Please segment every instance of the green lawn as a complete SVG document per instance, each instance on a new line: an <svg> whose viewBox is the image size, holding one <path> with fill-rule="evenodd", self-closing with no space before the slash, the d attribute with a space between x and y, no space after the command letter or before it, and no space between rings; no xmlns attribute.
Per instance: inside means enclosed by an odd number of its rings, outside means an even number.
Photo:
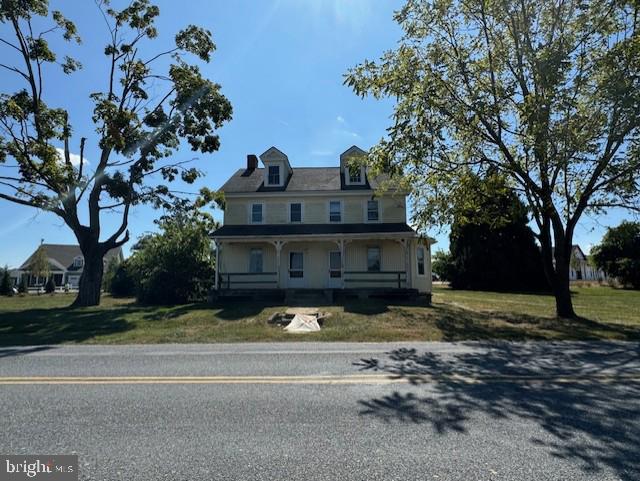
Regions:
<svg viewBox="0 0 640 481"><path fill-rule="evenodd" d="M268 316L285 308L256 302L228 302L213 306L198 304L163 307L140 306L130 299L117 299L105 296L99 308L67 309L74 297L65 294L0 298L0 345L19 345L65 343L136 343L278 341L298 340L321 341L461 340L478 339L538 340L547 339L613 339L640 340L640 292L600 287L584 287L574 289L574 301L577 312L584 318L574 321L558 320L553 315L553 298L549 296L435 289L433 307L412 303L372 301L348 301L344 305L321 307L332 314L325 323L321 332L301 335L285 333L281 328L267 323Z"/></svg>

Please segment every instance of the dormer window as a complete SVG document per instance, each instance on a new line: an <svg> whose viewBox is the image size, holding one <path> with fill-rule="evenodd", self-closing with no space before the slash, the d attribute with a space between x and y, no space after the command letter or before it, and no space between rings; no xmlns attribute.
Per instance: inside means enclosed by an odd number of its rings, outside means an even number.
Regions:
<svg viewBox="0 0 640 481"><path fill-rule="evenodd" d="M345 167L345 185L364 185L365 183L364 172L364 168L361 166L356 166L352 167Z"/></svg>
<svg viewBox="0 0 640 481"><path fill-rule="evenodd" d="M84 258L81 256L77 256L76 258L75 256L73 263L74 267L78 267L77 268L85 266L84 265Z"/></svg>
<svg viewBox="0 0 640 481"><path fill-rule="evenodd" d="M278 165L272 165L268 166L268 176L267 181L268 185L280 185L280 166Z"/></svg>

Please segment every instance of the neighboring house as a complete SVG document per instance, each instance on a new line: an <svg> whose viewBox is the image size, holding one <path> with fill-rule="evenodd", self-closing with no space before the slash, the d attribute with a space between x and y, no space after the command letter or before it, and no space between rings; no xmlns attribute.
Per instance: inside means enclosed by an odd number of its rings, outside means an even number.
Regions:
<svg viewBox="0 0 640 481"><path fill-rule="evenodd" d="M341 155L339 167L292 167L286 155L273 146L259 157L265 168L258 168L258 158L254 155L248 155L246 168L238 170L221 188L225 196L224 223L212 236L215 241L218 271L216 288L221 295L257 289L316 289L349 290L362 294L374 294L387 291L430 294L432 285L430 246L435 240L421 237L406 223L406 194L395 190L375 191L382 179L370 177L365 168L349 169L349 159L367 154L355 145Z"/></svg>
<svg viewBox="0 0 640 481"><path fill-rule="evenodd" d="M603 281L607 279L606 273L591 264L588 258L579 246L580 245L573 245L572 249L570 265L570 281L577 281L581 280L592 281Z"/></svg>
<svg viewBox="0 0 640 481"><path fill-rule="evenodd" d="M83 271L84 263L84 259L79 246L75 245L53 244L41 244L21 266L21 267L12 271L11 275L16 285L20 283L23 276L27 276L27 282L29 287L33 288L43 286L47 283L48 278L35 276L31 274L30 269L31 262L36 253L39 248L44 248L49 262L49 270L54 279L56 286L60 288L68 284L71 289L77 289ZM124 259L121 247L108 251L103 260L105 267L113 258L122 263Z"/></svg>

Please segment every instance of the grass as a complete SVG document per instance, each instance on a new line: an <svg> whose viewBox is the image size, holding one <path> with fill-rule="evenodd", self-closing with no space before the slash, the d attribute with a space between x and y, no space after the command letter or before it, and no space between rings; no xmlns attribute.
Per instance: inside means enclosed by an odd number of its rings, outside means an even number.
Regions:
<svg viewBox="0 0 640 481"><path fill-rule="evenodd" d="M500 339L511 340L609 339L640 340L640 292L600 287L576 287L573 295L576 312L585 317L572 321L554 318L554 302L552 296L471 291L456 291L441 287L434 290L433 306L412 303L350 300L342 305L321 307L331 313L320 332L302 335L290 334L266 322L272 313L282 311L284 307L255 302L228 302L212 306L203 304L157 307L137 305L132 299L118 299L105 296L101 305L94 308L68 309L74 296L64 294L0 298L0 345L34 345L64 343L89 343L112 344L135 343L275 341L303 340L310 341L364 341Z"/></svg>

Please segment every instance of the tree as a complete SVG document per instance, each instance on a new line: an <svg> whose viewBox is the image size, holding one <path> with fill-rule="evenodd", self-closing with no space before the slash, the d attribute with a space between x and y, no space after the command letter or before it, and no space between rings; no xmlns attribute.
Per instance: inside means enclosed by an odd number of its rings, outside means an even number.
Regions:
<svg viewBox="0 0 640 481"><path fill-rule="evenodd" d="M45 292L51 294L55 293L56 285L55 281L53 276L50 276L47 281L46 285L45 286Z"/></svg>
<svg viewBox="0 0 640 481"><path fill-rule="evenodd" d="M440 280L445 281L451 281L452 277L453 259L450 253L440 250L435 252L433 257L432 264L432 271L438 276Z"/></svg>
<svg viewBox="0 0 640 481"><path fill-rule="evenodd" d="M50 269L50 265L46 249L47 248L41 245L36 251L33 256L29 264L29 271L31 275L37 278L41 277L45 279L49 277L51 273Z"/></svg>
<svg viewBox="0 0 640 481"><path fill-rule="evenodd" d="M346 74L345 82L358 94L397 99L389 134L370 153L371 170L386 170L412 193L416 211L414 221L423 229L430 225L451 223L453 200L466 194L459 187L459 177L469 172L480 174L492 168L507 176L510 188L524 200L531 211L542 252L542 263L555 296L557 315L564 317L575 317L569 287L569 264L574 230L582 215L617 207L640 210L640 187L637 176L640 165L640 38L639 34L640 6L636 0L571 1L529 0L410 0L394 15L404 32L397 48L384 54L378 62L366 61Z"/></svg>
<svg viewBox="0 0 640 481"><path fill-rule="evenodd" d="M526 207L514 192L507 188L504 176L493 172L483 178L473 175L466 176L462 181L469 192L466 196L464 204L454 206L454 218L451 229L450 240L450 263L448 267L449 280L453 288L464 289L510 291L543 291L549 289L542 264L540 250L536 244L534 234L528 225L529 220Z"/></svg>
<svg viewBox="0 0 640 481"><path fill-rule="evenodd" d="M205 299L215 280L215 267L210 234L216 228L212 217L192 207L186 208L186 203L173 208L170 214L164 216L157 222L162 232L145 236L139 240L134 253L127 261L127 272L135 278L137 298L141 302L151 304L164 304L183 303Z"/></svg>
<svg viewBox="0 0 640 481"><path fill-rule="evenodd" d="M594 247L592 251L592 259L596 266L604 271L610 276L617 278L622 284L631 286L636 289L640 289L640 222L629 222L625 221L618 226L607 230L600 245Z"/></svg>
<svg viewBox="0 0 640 481"><path fill-rule="evenodd" d="M27 276L23 274L21 277L18 287L18 291L20 294L24 294L28 293L28 289Z"/></svg>
<svg viewBox="0 0 640 481"><path fill-rule="evenodd" d="M13 287L12 285L8 267L5 266L0 274L0 295L12 296L13 292Z"/></svg>
<svg viewBox="0 0 640 481"><path fill-rule="evenodd" d="M193 151L211 153L219 149L218 129L231 118L231 104L221 93L219 85L203 77L198 66L186 61L190 54L207 63L216 47L208 30L192 25L177 33L174 46L151 54L149 43L159 35L154 24L160 9L146 0L132 0L122 11L111 8L106 0L97 0L98 14L104 17L108 39L104 52L108 68L105 90L90 94L94 109L92 120L98 133L94 144L99 150L98 158L89 165L84 155L87 138L79 138L77 162L72 154L73 133L71 121L72 113L60 107L50 107L45 101L45 89L51 66L59 64L65 74L71 74L82 66L71 56L52 51L47 38L59 32L65 41L81 42L75 24L58 11L49 12L47 0L3 0L0 4L0 22L7 25L9 34L0 38L0 45L5 48L0 66L23 82L26 88L0 95L0 162L7 164L0 177L0 198L51 212L59 216L74 232L85 260L75 306L95 305L99 304L105 252L127 243L130 208L143 202L158 206L172 201L176 194L169 184L177 178L191 184L200 174L199 170L185 166L188 161L173 157L184 139ZM105 211L117 212L122 217L113 232L102 232L101 214ZM42 31L37 31L37 26L48 23Z"/></svg>

